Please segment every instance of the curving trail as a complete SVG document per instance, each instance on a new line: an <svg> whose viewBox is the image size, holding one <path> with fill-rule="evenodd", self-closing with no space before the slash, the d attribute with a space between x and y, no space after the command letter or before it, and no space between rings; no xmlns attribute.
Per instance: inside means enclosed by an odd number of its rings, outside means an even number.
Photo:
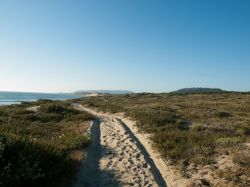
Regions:
<svg viewBox="0 0 250 187"><path fill-rule="evenodd" d="M98 186L103 187L107 186L111 187L122 186L132 186L155 187L159 186L162 187L167 186L163 178L146 150L140 142L121 119L116 118L115 116L97 113L96 112L83 107L77 104L73 104L75 108L89 112L97 116L96 120L92 125L91 130L91 134L93 141L92 145L88 148L87 152L88 154L84 163L81 167L77 176L77 179L74 185L76 187L84 187L91 186L96 187Z"/></svg>

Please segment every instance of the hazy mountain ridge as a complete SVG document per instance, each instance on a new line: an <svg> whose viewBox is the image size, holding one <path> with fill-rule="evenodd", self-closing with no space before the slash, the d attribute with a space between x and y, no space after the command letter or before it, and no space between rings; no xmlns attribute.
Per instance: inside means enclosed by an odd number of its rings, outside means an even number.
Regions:
<svg viewBox="0 0 250 187"><path fill-rule="evenodd" d="M75 94L80 95L84 94L82 95L93 94L129 94L133 93L132 91L124 90L80 90L73 93Z"/></svg>
<svg viewBox="0 0 250 187"><path fill-rule="evenodd" d="M199 87L195 88L196 87L192 88L185 88L181 89L171 92L172 93L179 94L194 93L218 93L227 92L227 91L217 88L205 88Z"/></svg>

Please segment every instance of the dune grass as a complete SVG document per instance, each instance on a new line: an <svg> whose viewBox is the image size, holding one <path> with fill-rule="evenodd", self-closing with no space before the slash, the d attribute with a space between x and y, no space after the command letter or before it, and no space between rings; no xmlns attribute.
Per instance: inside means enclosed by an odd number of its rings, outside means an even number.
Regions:
<svg viewBox="0 0 250 187"><path fill-rule="evenodd" d="M71 152L78 149L82 149L90 143L90 139L86 136L82 134L87 130L87 121L91 120L95 117L89 114L75 110L67 102L59 101L40 100L32 103L24 103L20 105L4 106L0 108L0 186L9 186L13 187L30 186L65 186L76 169L78 161L71 158ZM37 111L31 111L26 109L33 106L41 106Z"/></svg>
<svg viewBox="0 0 250 187"><path fill-rule="evenodd" d="M245 142L250 142L250 94L245 93L227 93L193 94L155 94L146 93L142 94L118 95L104 95L96 97L83 98L75 101L102 111L113 113L122 112L127 116L137 121L137 125L142 132L148 133L152 133L152 140L155 147L162 155L165 158L181 168L185 167L191 164L202 165L206 165L215 164L218 155L229 154L236 160L241 163L243 159L245 164L241 164L243 174L250 175L249 160L249 151L243 151L239 159L232 154L238 150L243 150L242 146Z"/></svg>

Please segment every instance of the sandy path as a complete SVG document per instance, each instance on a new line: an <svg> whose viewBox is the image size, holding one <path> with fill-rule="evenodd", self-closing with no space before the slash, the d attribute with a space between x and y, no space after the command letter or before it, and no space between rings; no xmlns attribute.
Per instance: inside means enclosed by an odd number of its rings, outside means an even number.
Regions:
<svg viewBox="0 0 250 187"><path fill-rule="evenodd" d="M92 145L87 149L88 154L85 161L82 165L77 176L77 179L74 185L76 187L85 186L83 187L92 186L108 186L112 187L119 186L159 186L164 187L166 184L160 173L152 160L146 150L125 124L119 119L111 115L103 115L87 109L79 105L75 105L75 108L89 112L97 116L98 118L93 124L91 130L91 134L93 141Z"/></svg>

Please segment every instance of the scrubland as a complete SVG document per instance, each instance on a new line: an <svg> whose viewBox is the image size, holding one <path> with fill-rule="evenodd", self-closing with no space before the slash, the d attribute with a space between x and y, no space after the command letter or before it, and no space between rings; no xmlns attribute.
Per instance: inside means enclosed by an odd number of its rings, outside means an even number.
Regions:
<svg viewBox="0 0 250 187"><path fill-rule="evenodd" d="M90 139L85 134L88 127L88 121L94 119L93 116L87 113L78 111L72 108L69 102L58 101L40 100L40 101L29 103L23 103L19 105L4 106L0 107L0 186L9 186L13 187L18 186L67 186L79 163L82 157L81 150L90 143Z"/></svg>
<svg viewBox="0 0 250 187"><path fill-rule="evenodd" d="M136 121L139 129L144 133L149 133L154 146L167 161L177 168L184 177L189 178L201 178L206 176L202 181L203 185L219 185L223 183L227 186L247 186L250 182L250 93L217 93L195 94L156 94L145 93L141 94L115 95L103 95L96 97L82 98L74 101L94 109L112 113L125 113L126 116Z"/></svg>

